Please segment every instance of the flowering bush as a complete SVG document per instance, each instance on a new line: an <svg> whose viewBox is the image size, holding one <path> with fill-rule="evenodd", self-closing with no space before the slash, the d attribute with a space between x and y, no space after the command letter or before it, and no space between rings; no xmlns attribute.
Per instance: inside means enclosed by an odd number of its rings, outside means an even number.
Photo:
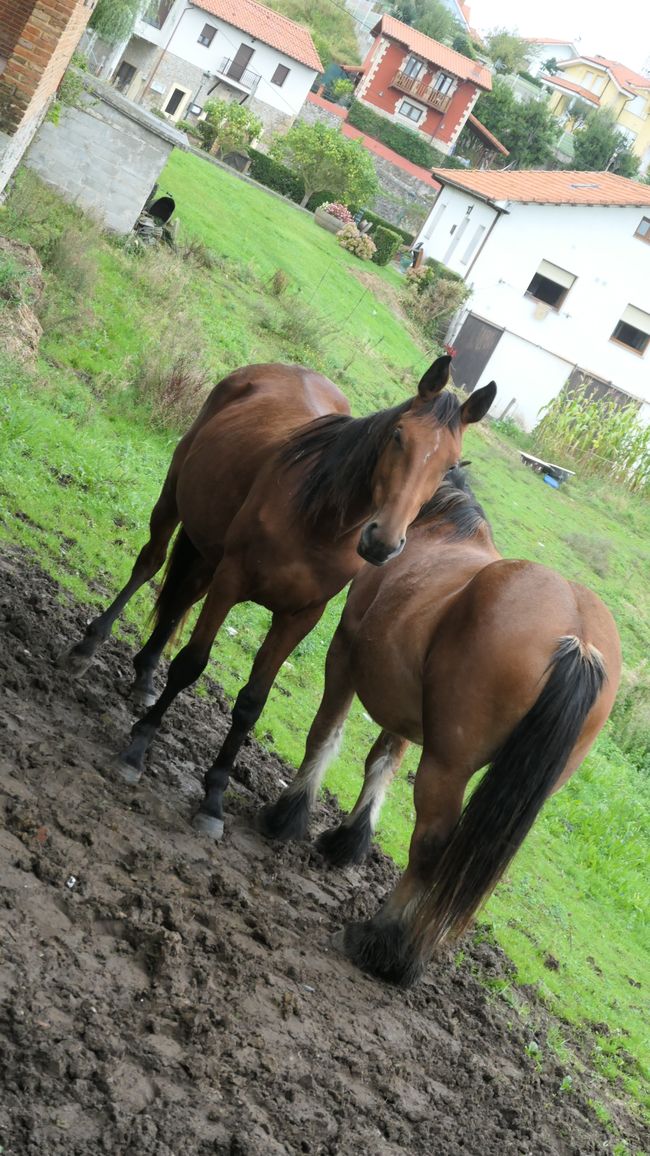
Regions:
<svg viewBox="0 0 650 1156"><path fill-rule="evenodd" d="M344 205L338 202L323 202L319 207L324 211L338 219L344 225L348 224L353 222L353 216L349 209Z"/></svg>
<svg viewBox="0 0 650 1156"><path fill-rule="evenodd" d="M358 257L362 260L370 260L376 251L376 246L369 236L361 233L353 223L348 223L337 234L338 241L341 246Z"/></svg>

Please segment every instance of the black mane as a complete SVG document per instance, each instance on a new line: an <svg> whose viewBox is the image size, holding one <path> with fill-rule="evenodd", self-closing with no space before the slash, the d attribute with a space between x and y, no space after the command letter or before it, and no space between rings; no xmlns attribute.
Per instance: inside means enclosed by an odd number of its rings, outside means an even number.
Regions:
<svg viewBox="0 0 650 1156"><path fill-rule="evenodd" d="M491 529L485 513L472 491L465 470L460 466L456 466L447 472L440 487L421 509L414 524L420 526L423 522L437 519L453 527L453 538L460 540L473 538L482 527L486 527L491 537Z"/></svg>
<svg viewBox="0 0 650 1156"><path fill-rule="evenodd" d="M342 525L351 507L370 502L372 480L378 460L402 414L410 409L413 400L409 398L406 402L363 418L353 418L347 415L327 415L298 430L287 442L281 453L281 460L289 467L309 460L310 465L295 500L298 512L311 524L326 514L334 515ZM429 402L418 407L417 416L432 417L441 425L455 431L460 425L460 404L453 394L443 391Z"/></svg>

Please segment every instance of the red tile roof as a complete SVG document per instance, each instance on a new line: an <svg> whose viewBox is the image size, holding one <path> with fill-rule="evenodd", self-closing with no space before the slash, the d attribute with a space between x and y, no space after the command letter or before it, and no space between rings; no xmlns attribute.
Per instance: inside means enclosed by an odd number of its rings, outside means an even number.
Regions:
<svg viewBox="0 0 650 1156"><path fill-rule="evenodd" d="M596 106L600 106L600 98L587 89L563 76L555 75L541 74L540 79L550 85L577 95Z"/></svg>
<svg viewBox="0 0 650 1156"><path fill-rule="evenodd" d="M479 119L471 113L467 120L477 134L484 138L484 140L498 151L505 156L510 156L509 152L501 142L481 123Z"/></svg>
<svg viewBox="0 0 650 1156"><path fill-rule="evenodd" d="M444 184L472 192L480 198L492 202L512 202L563 205L650 206L650 186L607 172L591 172L526 170L462 170L433 169L434 176Z"/></svg>
<svg viewBox="0 0 650 1156"><path fill-rule="evenodd" d="M323 72L323 66L309 31L306 27L253 0L190 0L196 7L213 15L283 53L287 56L318 72Z"/></svg>
<svg viewBox="0 0 650 1156"><path fill-rule="evenodd" d="M404 45L411 51L425 60L438 66L448 73L461 79L470 81L480 88L490 92L492 85L491 73L481 62L472 60L389 15L384 15L371 32L375 36L382 34Z"/></svg>
<svg viewBox="0 0 650 1156"><path fill-rule="evenodd" d="M609 71L619 87L629 92L635 88L650 89L650 77L637 73L619 62L597 55L593 57L580 56L575 59L561 62L560 67L564 68L580 62L588 63Z"/></svg>

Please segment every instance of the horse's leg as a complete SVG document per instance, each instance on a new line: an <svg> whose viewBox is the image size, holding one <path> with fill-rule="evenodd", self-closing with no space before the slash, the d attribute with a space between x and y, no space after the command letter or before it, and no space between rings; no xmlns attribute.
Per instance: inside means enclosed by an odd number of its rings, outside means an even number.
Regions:
<svg viewBox="0 0 650 1156"><path fill-rule="evenodd" d="M186 615L193 605L203 597L209 587L214 568L197 554L196 559L170 594L158 608L158 618L152 634L133 660L136 677L132 689L134 700L137 706L148 709L155 703L157 695L155 691L154 676L165 646L182 625Z"/></svg>
<svg viewBox="0 0 650 1156"><path fill-rule="evenodd" d="M129 784L138 782L144 769L145 756L160 726L165 713L178 694L194 682L204 670L216 635L231 608L242 599L241 578L239 566L231 562L226 565L222 563L215 572L206 598L189 641L179 652L170 663L165 689L154 705L132 728L130 744L119 760L118 771Z"/></svg>
<svg viewBox="0 0 650 1156"><path fill-rule="evenodd" d="M300 642L314 627L322 615L324 608L323 604L297 613L274 614L271 627L255 659L248 682L238 694L233 710L230 730L216 759L205 775L205 797L192 823L196 829L218 840L223 835L223 797L240 747L261 714L276 676L282 664Z"/></svg>
<svg viewBox="0 0 650 1156"><path fill-rule="evenodd" d="M425 894L437 862L461 814L466 777L456 769L446 767L425 750L421 758L415 782L414 798L416 813L416 823L411 842L407 869L394 890L371 920L349 924L344 931L343 944L346 954L359 967L391 982L408 986L418 978L425 966L414 944L414 933L420 902Z"/></svg>
<svg viewBox="0 0 650 1156"><path fill-rule="evenodd" d="M334 636L327 655L323 697L308 734L304 759L294 780L282 793L275 803L266 805L258 814L257 825L261 833L272 839L291 840L304 838L308 829L309 815L315 801L325 770L338 753L344 725L354 697L354 688L348 661L348 647L339 626Z"/></svg>
<svg viewBox="0 0 650 1156"><path fill-rule="evenodd" d="M80 678L89 667L98 648L109 636L115 622L130 599L145 582L152 578L164 563L170 539L179 521L175 496L175 481L168 475L159 498L154 507L150 519L150 534L149 539L138 555L128 582L107 609L88 624L84 637L70 648L62 657L61 662L73 677Z"/></svg>
<svg viewBox="0 0 650 1156"><path fill-rule="evenodd" d="M366 759L364 783L360 796L352 812L337 826L323 832L316 843L317 848L332 865L337 866L362 862L369 853L376 825L386 792L399 767L408 746L408 741L387 731L382 731L372 747Z"/></svg>

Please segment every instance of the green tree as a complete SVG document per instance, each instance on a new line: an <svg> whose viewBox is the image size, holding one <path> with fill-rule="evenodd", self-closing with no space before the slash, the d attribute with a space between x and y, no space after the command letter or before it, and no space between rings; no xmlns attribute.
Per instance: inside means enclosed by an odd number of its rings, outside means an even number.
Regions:
<svg viewBox="0 0 650 1156"><path fill-rule="evenodd" d="M349 140L338 129L319 123L312 126L298 121L285 135L275 135L270 151L271 158L284 164L304 180L305 192L302 202L304 206L314 193L324 191L346 203L364 203L373 199L378 190L378 183L372 159L359 140Z"/></svg>
<svg viewBox="0 0 650 1156"><path fill-rule="evenodd" d="M463 25L454 16L441 0L396 0L392 9L393 14L402 21L436 40L447 44L451 44L455 36L466 33Z"/></svg>
<svg viewBox="0 0 650 1156"><path fill-rule="evenodd" d="M137 18L143 5L141 0L99 0L89 20L89 27L110 44L117 44L125 40L130 36Z"/></svg>
<svg viewBox="0 0 650 1156"><path fill-rule="evenodd" d="M528 42L522 39L513 32L503 28L496 28L490 32L486 39L486 47L497 71L501 73L518 73L527 69L530 46Z"/></svg>
<svg viewBox="0 0 650 1156"><path fill-rule="evenodd" d="M206 118L195 123L186 121L179 122L179 126L182 130L199 137L202 147L215 155L224 156L234 151L243 151L262 133L263 123L246 105L242 105L235 101L214 100L207 101L204 107Z"/></svg>
<svg viewBox="0 0 650 1156"><path fill-rule="evenodd" d="M554 147L561 134L561 127L543 99L524 102L517 101L507 83L502 78L496 77L492 92L482 95L475 107L475 115L510 151L509 161L519 168L554 167Z"/></svg>
<svg viewBox="0 0 650 1156"><path fill-rule="evenodd" d="M464 32L457 32L452 39L451 47L456 51L470 59L474 60L478 58L473 45L468 35Z"/></svg>
<svg viewBox="0 0 650 1156"><path fill-rule="evenodd" d="M638 175L640 159L629 150L624 136L617 127L615 118L609 109L598 109L589 113L582 127L575 132L574 137L575 144L573 165L576 170L593 172L609 170L625 177L633 178Z"/></svg>
<svg viewBox="0 0 650 1156"><path fill-rule="evenodd" d="M549 75L555 75L558 73L559 69L558 61L555 57L551 57L544 62L542 66L544 72Z"/></svg>

